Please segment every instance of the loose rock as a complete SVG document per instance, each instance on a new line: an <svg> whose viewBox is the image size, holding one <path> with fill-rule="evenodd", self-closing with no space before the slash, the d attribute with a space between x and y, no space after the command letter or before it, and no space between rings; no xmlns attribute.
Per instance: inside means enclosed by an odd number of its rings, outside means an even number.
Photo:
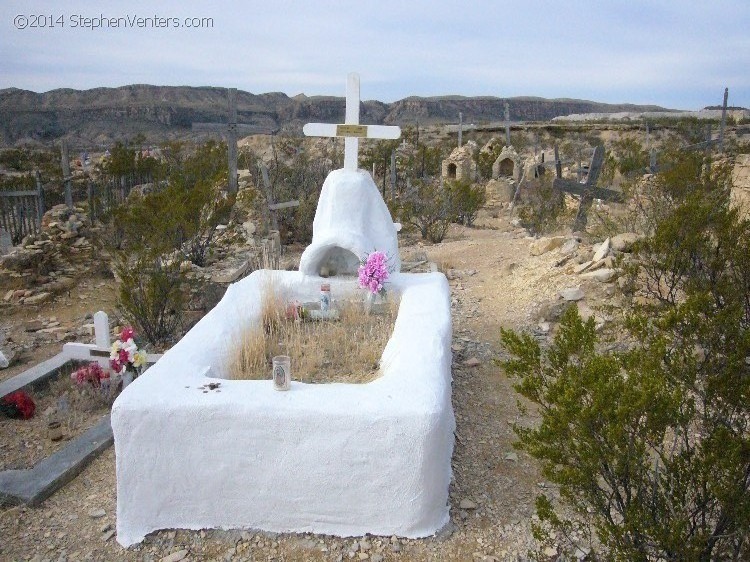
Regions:
<svg viewBox="0 0 750 562"><path fill-rule="evenodd" d="M559 292L560 297L567 301L578 301L584 298L585 294L579 287L573 287L564 289Z"/></svg>
<svg viewBox="0 0 750 562"><path fill-rule="evenodd" d="M636 233L628 232L626 233L622 233L617 235L611 239L611 245L613 250L621 252L630 252L632 249L635 242L639 240L642 236Z"/></svg>
<svg viewBox="0 0 750 562"><path fill-rule="evenodd" d="M477 508L477 504L473 501L467 498L465 498L461 500L459 504L459 508L465 510L473 510Z"/></svg>
<svg viewBox="0 0 750 562"><path fill-rule="evenodd" d="M531 243L530 250L531 255L538 256L562 246L566 243L567 238L563 236L556 236L558 237L541 238Z"/></svg>
<svg viewBox="0 0 750 562"><path fill-rule="evenodd" d="M188 550L184 549L172 553L169 555L161 559L160 562L178 562L182 560L187 556Z"/></svg>
<svg viewBox="0 0 750 562"><path fill-rule="evenodd" d="M607 238L598 248L595 252L593 259L594 262L598 261L602 259L608 255L610 248L610 238Z"/></svg>
<svg viewBox="0 0 750 562"><path fill-rule="evenodd" d="M601 269L591 272L584 273L581 277L586 278L594 279L598 281L603 283L611 281L615 276L616 273L614 269L604 268L606 269Z"/></svg>

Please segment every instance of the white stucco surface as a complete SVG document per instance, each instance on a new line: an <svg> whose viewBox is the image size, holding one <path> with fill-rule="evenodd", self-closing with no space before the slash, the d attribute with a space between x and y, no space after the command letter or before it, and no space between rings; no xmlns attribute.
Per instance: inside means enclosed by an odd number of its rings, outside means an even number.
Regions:
<svg viewBox="0 0 750 562"><path fill-rule="evenodd" d="M322 187L314 220L312 241L302 255L299 270L310 275L318 275L320 266L331 249L337 247L351 251L356 257L361 258L376 250L384 252L389 256L389 267L395 271L400 271L400 261L398 249L397 232L386 204L368 172L363 170L353 171L341 169L330 172Z"/></svg>
<svg viewBox="0 0 750 562"><path fill-rule="evenodd" d="M370 534L421 537L433 534L449 521L448 496L455 425L451 402L451 326L449 285L442 274L394 274L387 288L402 295L394 332L382 355L382 376L369 384L337 384L315 385L293 382L289 392L274 391L271 381L237 381L205 376L224 377L224 357L239 331L258 320L262 293L271 276L287 297L316 301L322 279L299 272L258 271L230 287L222 301L152 367L122 392L112 410L117 472L117 540L124 547L141 541L149 531L167 528L243 528L282 532L312 532L346 536ZM328 279L334 299L356 290L356 280ZM222 382L219 391L202 392L198 387L210 381Z"/></svg>

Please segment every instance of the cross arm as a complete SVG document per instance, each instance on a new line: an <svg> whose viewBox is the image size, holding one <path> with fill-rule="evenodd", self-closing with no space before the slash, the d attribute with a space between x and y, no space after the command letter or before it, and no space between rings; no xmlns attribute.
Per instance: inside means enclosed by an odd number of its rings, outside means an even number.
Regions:
<svg viewBox="0 0 750 562"><path fill-rule="evenodd" d="M622 192L606 188L594 187L571 180L555 178L553 182L553 187L558 190L575 195L582 196L591 196L598 199L617 202L623 202L624 198Z"/></svg>
<svg viewBox="0 0 750 562"><path fill-rule="evenodd" d="M214 123L192 123L192 132L209 132L225 134L229 132L233 131L239 134L249 135L250 134L272 134L276 130L267 127L249 124L236 124Z"/></svg>
<svg viewBox="0 0 750 562"><path fill-rule="evenodd" d="M235 124L236 132L243 135L258 134L271 134L275 133L277 129L266 127L260 125L242 124Z"/></svg>
<svg viewBox="0 0 750 562"><path fill-rule="evenodd" d="M308 123L303 127L303 131L306 136L329 137L343 137L387 139L398 139L401 134L401 128L397 126L365 125L353 125L347 124L341 125L321 123Z"/></svg>
<svg viewBox="0 0 750 562"><path fill-rule="evenodd" d="M212 132L225 133L228 129L228 125L220 123L192 123L192 132Z"/></svg>

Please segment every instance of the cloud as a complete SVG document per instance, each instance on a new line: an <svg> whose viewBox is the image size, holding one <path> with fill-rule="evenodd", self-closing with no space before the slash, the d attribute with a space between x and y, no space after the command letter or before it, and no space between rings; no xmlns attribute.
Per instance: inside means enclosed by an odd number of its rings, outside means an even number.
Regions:
<svg viewBox="0 0 750 562"><path fill-rule="evenodd" d="M560 3L526 0L458 2L448 0L355 2L321 0L313 3L220 0L211 4L189 0L168 8L140 0L92 4L74 0L61 9L59 2L35 1L5 1L0 8L0 49L2 53L0 87L19 87L40 91L58 87L85 88L143 82L155 84L234 86L256 93L275 91L313 95L343 95L346 72L357 71L362 75L362 97L391 101L411 95L537 95L547 97L573 97L613 102L651 103L678 108L695 108L719 102L725 85L730 87L730 104L750 106L750 41L745 30L750 28L750 5L745 1L716 1L709 8L701 3L632 1ZM79 15L90 17L152 16L213 18L213 26L202 29L72 29L68 22ZM66 26L19 30L12 25L17 14L63 16Z"/></svg>

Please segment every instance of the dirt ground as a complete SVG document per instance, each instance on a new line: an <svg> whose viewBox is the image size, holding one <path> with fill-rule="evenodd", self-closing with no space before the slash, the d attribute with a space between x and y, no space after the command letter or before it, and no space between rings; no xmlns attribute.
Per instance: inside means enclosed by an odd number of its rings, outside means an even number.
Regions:
<svg viewBox="0 0 750 562"><path fill-rule="evenodd" d="M494 361L503 355L499 342L500 328L532 328L537 322L535 314L542 302L555 298L560 289L581 284L554 263L561 258L557 250L535 257L529 254L530 239L524 230L512 226L504 210L495 219L483 213L474 228L453 227L445 241L435 245L416 243L402 246L403 260L417 259L424 254L447 272L452 289L454 370L453 401L457 424L453 462L454 478L450 491L451 524L435 538L408 540L391 537L340 538L307 534L299 535L228 531L200 531L167 530L153 533L141 544L124 550L114 539L116 499L114 447L107 450L71 482L37 508L15 507L0 509L0 560L160 560L172 554L168 560L425 560L523 560L533 545L530 530L535 496L546 486L533 459L513 449L512 423L521 420L511 383ZM73 294L47 304L32 314L72 323L99 309L111 311L114 301L114 287L98 285L99 280L88 280L80 292L87 295L86 301ZM9 371L13 373L58 351L60 344L41 347L23 358L24 364ZM1 321L15 335L26 318L18 314Z"/></svg>

